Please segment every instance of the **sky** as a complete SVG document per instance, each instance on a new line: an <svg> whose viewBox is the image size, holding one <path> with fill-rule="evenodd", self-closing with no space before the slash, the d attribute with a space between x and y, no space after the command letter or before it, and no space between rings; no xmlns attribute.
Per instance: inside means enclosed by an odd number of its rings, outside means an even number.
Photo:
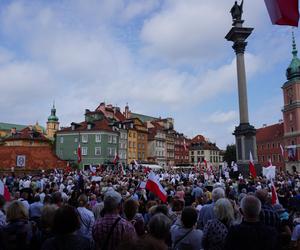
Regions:
<svg viewBox="0 0 300 250"><path fill-rule="evenodd" d="M157 117L173 117L175 121L175 129L190 137L201 134L208 138L222 148L236 141L232 133L239 122L236 67L235 56L231 43L224 39L232 24L230 12L234 0L209 1L205 0L33 0L1 0L0 5L0 122L30 125L38 121L40 125L45 126L54 99L61 126L69 126L72 121L79 122L83 120L85 109L93 110L102 102L119 106L123 109L127 102L131 111ZM282 119L281 109L283 105L283 100L281 87L286 80L285 72L291 60L291 27L275 26L271 23L263 0L246 0L244 4L244 26L253 27L254 31L248 41L245 58L248 89L248 99L250 123L258 128L265 124L273 124ZM299 30L294 29L296 40L300 46Z"/></svg>

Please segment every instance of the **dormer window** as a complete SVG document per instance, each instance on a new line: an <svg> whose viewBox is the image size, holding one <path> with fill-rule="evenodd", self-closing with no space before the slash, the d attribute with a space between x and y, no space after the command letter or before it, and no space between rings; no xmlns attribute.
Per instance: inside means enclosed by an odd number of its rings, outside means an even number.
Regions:
<svg viewBox="0 0 300 250"><path fill-rule="evenodd" d="M73 130L75 130L75 125L73 123L71 126L72 131Z"/></svg>
<svg viewBox="0 0 300 250"><path fill-rule="evenodd" d="M93 125L89 123L87 126L87 129L90 130L91 130L92 126Z"/></svg>

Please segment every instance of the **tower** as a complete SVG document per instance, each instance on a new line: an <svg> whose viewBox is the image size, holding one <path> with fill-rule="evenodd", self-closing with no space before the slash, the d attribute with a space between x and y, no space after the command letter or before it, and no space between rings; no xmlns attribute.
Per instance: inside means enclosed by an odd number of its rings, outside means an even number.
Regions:
<svg viewBox="0 0 300 250"><path fill-rule="evenodd" d="M53 106L51 110L51 114L48 118L47 125L46 133L48 138L54 138L55 133L59 130L59 120L57 116L56 115L56 110L55 105L53 102Z"/></svg>
<svg viewBox="0 0 300 250"><path fill-rule="evenodd" d="M293 32L292 43L292 60L289 66L286 71L287 80L282 86L284 102L283 112L284 128L284 137L285 147L288 151L289 155L291 153L295 155L295 158L289 156L284 158L290 158L286 165L287 170L300 169L300 156L299 151L300 137L300 60L297 55L298 52L296 46L295 38Z"/></svg>
<svg viewBox="0 0 300 250"><path fill-rule="evenodd" d="M236 55L237 73L237 79L239 103L239 112L240 124L235 129L234 133L236 140L236 150L237 162L240 171L245 175L248 171L249 167L250 153L252 154L255 165L257 162L256 131L256 129L250 124L249 119L248 111L247 90L247 86L245 66L244 54L247 44L246 40L251 34L254 28L243 27L244 20L242 20L243 9L243 5L244 1L243 0L239 6L235 0L235 3L231 10L231 13L233 22L232 26L233 26L225 38L229 41L233 42L233 48Z"/></svg>

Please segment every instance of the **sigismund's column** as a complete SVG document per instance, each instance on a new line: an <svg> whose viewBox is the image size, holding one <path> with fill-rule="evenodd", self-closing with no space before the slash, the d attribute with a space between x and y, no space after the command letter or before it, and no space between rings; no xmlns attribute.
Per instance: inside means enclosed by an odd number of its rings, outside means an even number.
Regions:
<svg viewBox="0 0 300 250"><path fill-rule="evenodd" d="M243 6L243 0L239 6L236 1L230 12L232 16L233 22L232 26L233 26L225 38L229 41L233 41L233 48L236 54L237 74L238 86L239 108L240 125L235 128L234 134L236 138L236 149L237 163L239 167L240 172L246 174L249 170L249 165L250 151L252 152L253 159L259 173L259 169L257 165L257 158L256 135L256 129L249 122L248 108L247 91L247 87L245 65L244 55L245 49L247 45L246 39L252 34L253 28L243 27L244 20L242 20Z"/></svg>

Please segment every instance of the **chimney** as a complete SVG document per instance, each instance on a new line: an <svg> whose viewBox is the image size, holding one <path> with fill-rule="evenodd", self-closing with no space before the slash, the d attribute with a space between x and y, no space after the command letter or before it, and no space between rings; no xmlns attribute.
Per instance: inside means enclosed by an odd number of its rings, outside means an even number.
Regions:
<svg viewBox="0 0 300 250"><path fill-rule="evenodd" d="M29 130L32 131L33 130L33 126L31 125L29 125Z"/></svg>
<svg viewBox="0 0 300 250"><path fill-rule="evenodd" d="M130 118L129 117L129 111L130 113L129 109L128 102L125 107L125 113L124 114L126 119Z"/></svg>
<svg viewBox="0 0 300 250"><path fill-rule="evenodd" d="M17 132L15 127L11 128L11 135L15 135Z"/></svg>

